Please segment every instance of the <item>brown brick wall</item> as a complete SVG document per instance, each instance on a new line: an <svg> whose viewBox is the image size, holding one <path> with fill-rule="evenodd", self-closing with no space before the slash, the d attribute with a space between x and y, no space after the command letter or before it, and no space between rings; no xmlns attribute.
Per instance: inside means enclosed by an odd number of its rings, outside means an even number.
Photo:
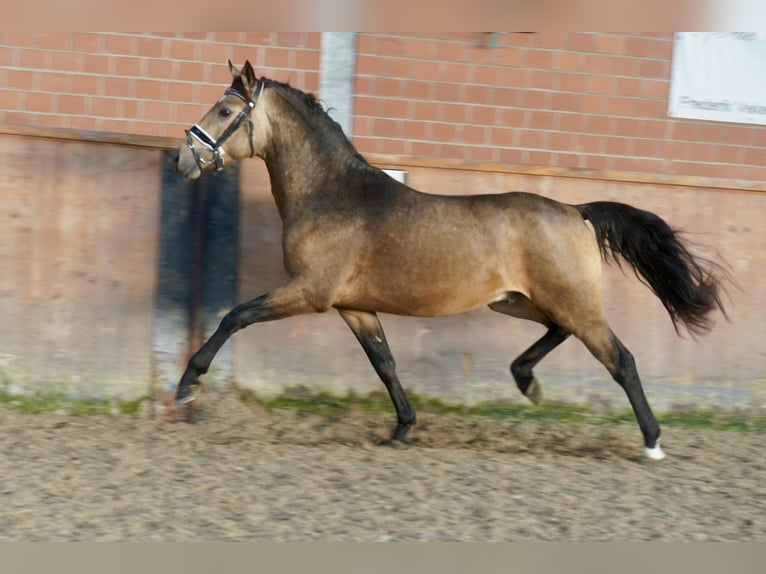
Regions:
<svg viewBox="0 0 766 574"><path fill-rule="evenodd" d="M642 172L765 181L766 175L766 127L667 118L672 38L670 34L540 33L504 33L493 48L488 47L486 33L407 34L360 34L358 40L353 137L359 151L420 157ZM258 72L313 92L319 87L320 33L0 33L0 123L59 127L175 137L202 115L228 82L227 57L238 63L250 58Z"/></svg>
<svg viewBox="0 0 766 574"><path fill-rule="evenodd" d="M221 94L223 85L231 81L226 64L227 57L239 63L249 58L262 74L311 90L318 89L319 49L320 35L315 33L53 33L0 33L0 123L58 127L148 135L179 136L190 123L194 123Z"/></svg>
<svg viewBox="0 0 766 574"><path fill-rule="evenodd" d="M626 170L675 175L766 180L766 128L752 125L676 119L667 116L672 47L671 34L535 33L503 33L494 48L487 47L487 35L479 33L452 33L432 35L359 34L354 137L360 151L418 156L455 158L472 161L546 165L603 170Z"/></svg>

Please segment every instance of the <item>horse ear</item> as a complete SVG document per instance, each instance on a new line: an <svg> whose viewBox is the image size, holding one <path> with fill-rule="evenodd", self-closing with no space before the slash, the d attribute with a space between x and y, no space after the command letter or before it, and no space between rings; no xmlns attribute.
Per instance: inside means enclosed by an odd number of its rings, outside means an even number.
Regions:
<svg viewBox="0 0 766 574"><path fill-rule="evenodd" d="M257 84L257 80L252 65L247 59L240 72L246 88L250 91L254 90Z"/></svg>
<svg viewBox="0 0 766 574"><path fill-rule="evenodd" d="M233 78L235 78L239 77L241 73L233 64L229 58L228 63L229 69L231 74Z"/></svg>

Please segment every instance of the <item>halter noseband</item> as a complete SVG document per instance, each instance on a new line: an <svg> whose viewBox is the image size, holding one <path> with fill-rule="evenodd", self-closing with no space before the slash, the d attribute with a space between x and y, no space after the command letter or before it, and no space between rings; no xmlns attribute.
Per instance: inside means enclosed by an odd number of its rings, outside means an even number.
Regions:
<svg viewBox="0 0 766 574"><path fill-rule="evenodd" d="M193 155L196 164L202 172L204 166L214 164L217 172L224 168L223 150L221 146L231 135L237 131L244 120L248 120L247 126L248 130L248 140L250 147L250 157L254 156L254 150L252 138L253 134L253 124L251 113L262 90L264 82L260 80L251 101L236 90L229 89L224 92L224 96L229 95L237 97L248 105L241 110L217 140L204 130L199 124L195 124L192 128L186 131L186 142ZM202 147L213 152L213 160L205 160L198 152L194 144L195 138Z"/></svg>

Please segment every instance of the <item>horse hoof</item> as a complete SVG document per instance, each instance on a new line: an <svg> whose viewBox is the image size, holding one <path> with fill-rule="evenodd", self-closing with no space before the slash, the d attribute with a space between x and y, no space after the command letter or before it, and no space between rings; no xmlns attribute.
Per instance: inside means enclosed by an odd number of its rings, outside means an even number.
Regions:
<svg viewBox="0 0 766 574"><path fill-rule="evenodd" d="M407 447L407 443L403 440L393 438L383 443L382 442L383 446L394 449L403 449Z"/></svg>
<svg viewBox="0 0 766 574"><path fill-rule="evenodd" d="M541 403L542 398L542 390L541 386L536 378L534 378L527 389L525 395L532 403L536 405Z"/></svg>
<svg viewBox="0 0 766 574"><path fill-rule="evenodd" d="M192 402L197 398L190 387L182 387L177 390L175 401L175 405L184 405L188 404Z"/></svg>
<svg viewBox="0 0 766 574"><path fill-rule="evenodd" d="M653 448L647 447L644 448L645 455L652 460L660 460L664 459L666 455L663 451L660 446L659 442L658 440Z"/></svg>

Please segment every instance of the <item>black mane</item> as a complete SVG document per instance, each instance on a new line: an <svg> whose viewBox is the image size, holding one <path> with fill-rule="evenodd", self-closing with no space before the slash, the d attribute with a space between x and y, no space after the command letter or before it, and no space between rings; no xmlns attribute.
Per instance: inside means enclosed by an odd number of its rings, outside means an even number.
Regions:
<svg viewBox="0 0 766 574"><path fill-rule="evenodd" d="M323 105L313 92L305 92L292 86L287 82L282 82L265 77L261 77L258 81L263 82L264 88L275 88L303 104L304 110L295 109L311 124L328 126L342 144L346 146L355 158L368 165L367 160L358 152L342 129L339 123L332 119ZM244 86L240 78L236 78L232 86L236 89L244 91Z"/></svg>

